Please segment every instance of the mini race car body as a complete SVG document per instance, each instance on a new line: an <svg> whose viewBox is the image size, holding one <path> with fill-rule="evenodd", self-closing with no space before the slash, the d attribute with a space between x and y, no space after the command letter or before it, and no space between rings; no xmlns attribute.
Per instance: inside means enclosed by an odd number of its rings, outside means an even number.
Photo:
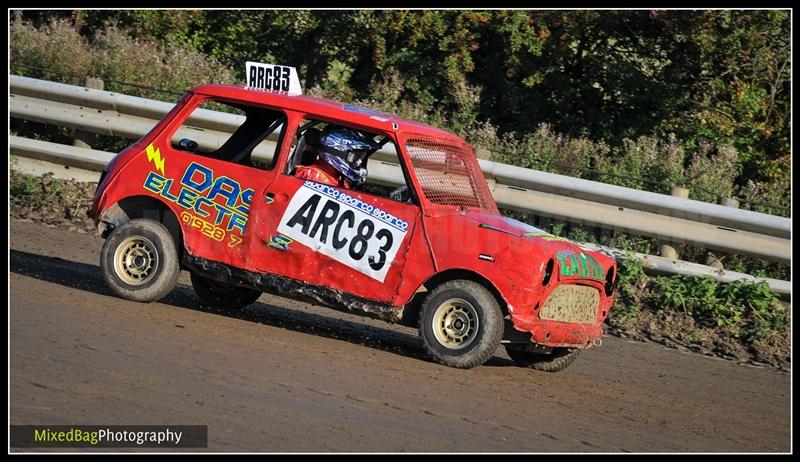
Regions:
<svg viewBox="0 0 800 462"><path fill-rule="evenodd" d="M544 370L559 370L571 363L578 351L598 342L603 333L602 324L611 307L616 275L615 260L500 215L470 145L449 132L368 109L305 96L226 85L203 85L190 90L149 134L117 155L104 171L90 212L106 240L100 262L107 282L117 295L142 302L160 299L174 287L181 267L190 271L197 294L207 304L236 309L253 302L265 291L393 321L419 326L426 350L438 361L454 367L473 367L487 361L501 341L517 363ZM369 134L382 147L369 157L367 185L349 189L298 179L293 174L299 165L312 163L310 132L329 124L345 125ZM237 112L208 112L205 107Z"/></svg>

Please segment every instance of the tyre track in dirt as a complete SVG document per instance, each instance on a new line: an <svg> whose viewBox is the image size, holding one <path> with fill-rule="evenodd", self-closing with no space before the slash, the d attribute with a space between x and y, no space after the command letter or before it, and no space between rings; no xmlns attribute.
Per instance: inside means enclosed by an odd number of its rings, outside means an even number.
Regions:
<svg viewBox="0 0 800 462"><path fill-rule="evenodd" d="M790 374L607 336L603 346L585 352L569 369L554 375L514 367L500 348L489 364L468 371L445 368L426 359L414 330L264 294L256 305L237 315L201 309L184 272L176 289L161 303L141 304L114 298L104 284L97 264L101 242L98 237L12 220L10 250L11 424L208 424L211 451L606 452L788 452Z"/></svg>

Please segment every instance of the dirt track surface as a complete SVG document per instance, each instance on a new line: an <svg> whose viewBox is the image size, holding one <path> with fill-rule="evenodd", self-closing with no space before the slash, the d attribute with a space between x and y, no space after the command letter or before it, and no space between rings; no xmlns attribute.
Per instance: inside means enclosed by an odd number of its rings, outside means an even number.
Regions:
<svg viewBox="0 0 800 462"><path fill-rule="evenodd" d="M453 370L427 360L413 330L268 295L237 316L200 309L185 272L178 286L162 303L142 304L114 298L104 284L98 265L100 238L12 220L10 250L10 424L181 424L208 425L209 451L336 452L789 452L790 375L654 345L606 337L604 346L587 351L562 373L551 374L514 367L501 348L488 364L471 370Z"/></svg>

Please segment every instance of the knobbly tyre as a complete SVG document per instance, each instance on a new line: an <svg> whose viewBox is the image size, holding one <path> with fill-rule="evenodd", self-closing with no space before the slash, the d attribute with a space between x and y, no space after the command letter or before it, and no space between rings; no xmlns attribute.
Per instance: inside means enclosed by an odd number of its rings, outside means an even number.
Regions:
<svg viewBox="0 0 800 462"><path fill-rule="evenodd" d="M470 145L450 132L369 109L301 95L294 68L248 63L249 86L201 85L187 92L149 133L116 156L103 172L90 212L104 241L100 264L106 283L117 296L141 302L159 301L175 287L181 269L189 270L193 287L203 303L220 309L240 309L255 302L263 291L408 325L417 326L427 354L443 365L467 369L485 363L502 343L515 364L539 370L559 371L571 364L582 350L600 343L617 280L615 260L500 214ZM346 181L336 186L297 177L297 173L321 159L321 133L332 132L330 126L361 135L364 183Z"/></svg>

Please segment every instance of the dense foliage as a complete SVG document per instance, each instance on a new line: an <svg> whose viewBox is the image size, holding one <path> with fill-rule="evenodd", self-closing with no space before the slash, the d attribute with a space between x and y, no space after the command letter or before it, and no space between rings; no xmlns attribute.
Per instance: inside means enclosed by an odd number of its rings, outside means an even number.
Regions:
<svg viewBox="0 0 800 462"><path fill-rule="evenodd" d="M36 71L19 67L27 63L77 74L89 73L181 92L198 82L243 80L243 63L248 59L296 65L306 88L316 94L374 105L454 130L478 145L493 150L503 161L658 191L670 183L694 188L692 197L714 201L716 195L736 195L750 201L790 207L790 12L786 10L742 11L406 11L248 11L150 10L40 11L15 12L12 27L12 71L33 75ZM535 151L542 130L550 131L567 145L557 163ZM31 25L46 29L51 41L37 45ZM760 208L766 212L787 214L785 210Z"/></svg>

